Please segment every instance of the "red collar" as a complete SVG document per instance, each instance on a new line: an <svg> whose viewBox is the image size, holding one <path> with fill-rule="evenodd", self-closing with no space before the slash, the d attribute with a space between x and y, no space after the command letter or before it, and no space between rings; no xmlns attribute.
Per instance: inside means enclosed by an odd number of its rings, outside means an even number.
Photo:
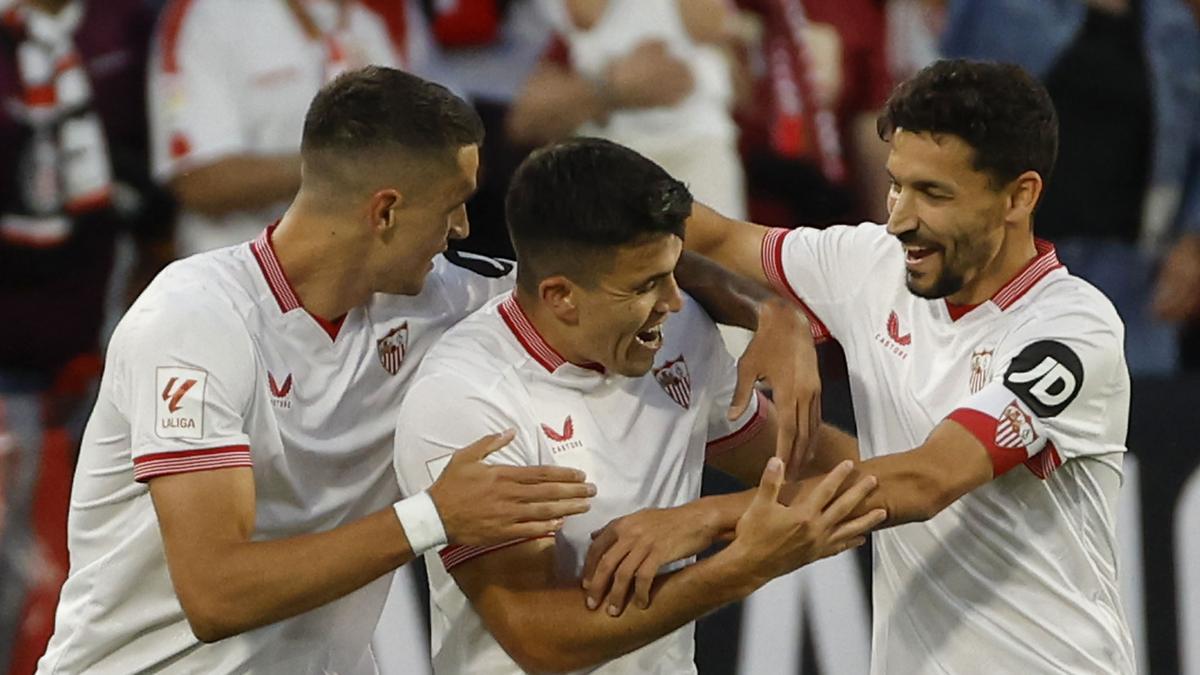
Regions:
<svg viewBox="0 0 1200 675"><path fill-rule="evenodd" d="M257 238L250 242L252 252L277 302L281 312L285 314L296 309L302 309L302 304L282 268L273 247L272 234L278 225L278 221L262 232ZM345 315L331 321L316 316L306 311L332 339L336 338L345 319Z"/></svg>
<svg viewBox="0 0 1200 675"><path fill-rule="evenodd" d="M1064 266L1058 259L1054 245L1047 240L1035 239L1037 254L1025 267L994 294L990 299L1001 311L1007 310L1049 273ZM979 305L961 305L950 303L947 299L945 303L952 321L956 321Z"/></svg>
<svg viewBox="0 0 1200 675"><path fill-rule="evenodd" d="M532 323L517 301L514 290L498 307L499 314L518 341L532 357L548 371L552 373L567 362L544 338ZM585 364L577 367L601 373L605 369L597 364Z"/></svg>

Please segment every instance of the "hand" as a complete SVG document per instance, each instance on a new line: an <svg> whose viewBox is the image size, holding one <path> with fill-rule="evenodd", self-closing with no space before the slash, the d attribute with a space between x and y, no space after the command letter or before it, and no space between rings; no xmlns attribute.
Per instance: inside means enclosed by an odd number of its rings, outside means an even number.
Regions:
<svg viewBox="0 0 1200 675"><path fill-rule="evenodd" d="M496 466L483 463L483 458L510 443L516 434L512 429L500 434L491 434L456 452L443 472L428 490L441 518L449 541L455 544L485 546L526 538L538 537L561 529L565 517L586 512L589 508L588 499L596 494L596 486L584 482L586 477L581 471L564 467L544 466L522 467Z"/></svg>
<svg viewBox="0 0 1200 675"><path fill-rule="evenodd" d="M664 42L657 40L650 40L641 43L631 52L612 62L605 73L605 81L608 96L614 108L643 108L670 106L682 101L694 88L693 74L687 63L670 54Z"/></svg>
<svg viewBox="0 0 1200 675"><path fill-rule="evenodd" d="M1164 261L1154 294L1153 309L1159 318L1169 321L1187 321L1200 317L1200 234L1189 234L1182 237L1174 246Z"/></svg>
<svg viewBox="0 0 1200 675"><path fill-rule="evenodd" d="M853 463L848 461L841 463L821 480L808 494L797 494L788 505L779 503L779 491L783 482L784 466L778 458L771 458L751 504L737 524L735 539L723 553L738 556L757 586L816 560L837 554L865 543L865 534L885 520L886 511L876 509L856 518L846 520L854 510L876 486L877 479L873 476L862 477L839 495L839 491L853 471Z"/></svg>
<svg viewBox="0 0 1200 675"><path fill-rule="evenodd" d="M762 378L773 390L773 401L779 417L776 455L789 469L789 478L794 478L811 456L811 446L821 422L821 385L815 348L807 319L796 307L778 297L760 303L757 331L737 364L737 382L729 413L729 419L735 419L743 413L753 394L755 383Z"/></svg>
<svg viewBox="0 0 1200 675"><path fill-rule="evenodd" d="M612 521L592 535L593 541L588 551L582 575L582 584L587 594L587 605L591 610L606 605L611 616L619 616L628 604L631 581L638 606L644 609L649 606L651 588L659 570L665 565L697 554L708 548L719 534L718 519L706 513L714 503L710 497L678 507L645 509Z"/></svg>

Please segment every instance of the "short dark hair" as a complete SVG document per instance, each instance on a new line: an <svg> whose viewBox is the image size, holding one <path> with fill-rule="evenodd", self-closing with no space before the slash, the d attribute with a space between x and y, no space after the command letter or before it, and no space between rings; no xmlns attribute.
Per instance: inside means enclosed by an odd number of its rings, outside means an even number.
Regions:
<svg viewBox="0 0 1200 675"><path fill-rule="evenodd" d="M311 103L305 118L301 147L302 154L307 165L319 155L352 156L372 152L401 152L427 159L442 159L452 162L459 147L483 143L484 127L478 114L470 105L442 86L397 69L378 66L369 66L344 73L323 87Z"/></svg>
<svg viewBox="0 0 1200 675"><path fill-rule="evenodd" d="M974 149L973 167L988 174L996 190L1009 183L1025 171L1035 171L1048 183L1056 161L1058 149L1058 119L1048 91L1033 77L1018 65L960 59L948 59L935 62L895 88L878 119L877 130L882 140L889 141L897 129L919 133L952 134L961 138Z"/></svg>
<svg viewBox="0 0 1200 675"><path fill-rule="evenodd" d="M591 284L589 258L622 245L636 244L658 235L684 236L685 221L691 213L693 198L685 185L672 177L657 164L625 146L597 138L577 138L552 144L535 151L519 166L510 183L506 199L507 224L518 259L518 285L531 292L542 279L559 273L585 285Z"/></svg>

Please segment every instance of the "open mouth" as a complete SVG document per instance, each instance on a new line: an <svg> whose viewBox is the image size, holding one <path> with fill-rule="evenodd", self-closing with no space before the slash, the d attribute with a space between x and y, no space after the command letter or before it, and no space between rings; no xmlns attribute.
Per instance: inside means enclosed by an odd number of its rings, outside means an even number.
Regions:
<svg viewBox="0 0 1200 675"><path fill-rule="evenodd" d="M657 350L662 344L663 339L662 332L662 324L659 324L645 330L639 332L634 336L637 343L646 348L652 350Z"/></svg>
<svg viewBox="0 0 1200 675"><path fill-rule="evenodd" d="M910 268L917 267L930 258L935 254L940 252L940 247L929 247L905 246L906 258L906 265Z"/></svg>

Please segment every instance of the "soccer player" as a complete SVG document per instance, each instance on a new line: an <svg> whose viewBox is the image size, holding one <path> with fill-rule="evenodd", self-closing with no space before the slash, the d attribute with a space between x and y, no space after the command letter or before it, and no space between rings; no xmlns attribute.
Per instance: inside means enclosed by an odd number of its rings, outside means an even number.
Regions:
<svg viewBox="0 0 1200 675"><path fill-rule="evenodd" d="M84 434L68 521L71 569L58 606L56 629L38 673L126 674L137 672L224 673L375 673L369 643L395 568L439 543L484 546L556 530L566 516L584 511L593 489L576 469L491 467L478 461L512 438L500 428L456 454L438 480L402 501L391 465L395 412L420 358L447 327L511 284L511 269L443 253L448 240L468 233L464 202L474 189L482 125L470 106L443 88L393 69L369 68L342 76L320 92L307 112L302 143L303 185L285 216L253 242L191 257L169 266L135 303L112 337L97 403Z"/></svg>
<svg viewBox="0 0 1200 675"><path fill-rule="evenodd" d="M817 438L813 471L850 459L880 483L862 508L885 506L892 526L875 534L872 673L1066 673L1133 673L1133 645L1117 593L1115 522L1129 407L1129 380L1123 353L1123 324L1105 296L1059 264L1052 244L1034 237L1034 212L1056 159L1057 120L1046 90L1017 66L956 60L936 62L897 88L880 117L879 131L890 144L889 223L785 231L729 220L701 208L688 224L686 245L805 304L824 333L840 342L846 354L859 438L823 426ZM639 537L601 534L590 589L594 599L607 591L611 574ZM653 532L660 548L670 548L672 533L696 514L646 513L626 520L624 531ZM653 556L635 563L649 569L663 560ZM739 514L734 508L727 517L728 528Z"/></svg>
<svg viewBox="0 0 1200 675"><path fill-rule="evenodd" d="M507 199L508 222L519 261L516 291L493 300L448 332L426 357L402 406L397 426L396 467L405 492L415 495L434 483L460 440L506 428L519 429L515 440L488 460L511 466L550 464L584 470L598 488L590 513L568 519L561 532L515 539L496 546L449 546L426 557L431 590L434 663L436 673L571 671L603 664L604 673L694 673L692 621L705 612L745 596L770 579L810 561L861 544L860 534L884 519L881 510L845 518L875 484L871 476L843 486L851 464L847 461L787 507L777 501L784 468L775 453L775 412L765 399L752 401L736 420L725 415L734 391L735 369L713 323L694 301L680 293L673 276L692 199L686 188L653 162L624 147L598 139L571 140L536 152L515 173ZM578 582L591 532L615 517L644 508L679 508L699 497L702 467L707 463L753 484L763 477L755 504L737 526L737 539L719 554L660 579L650 611L629 610L618 616L588 611ZM694 519L681 533L702 550L719 534L713 523Z"/></svg>

